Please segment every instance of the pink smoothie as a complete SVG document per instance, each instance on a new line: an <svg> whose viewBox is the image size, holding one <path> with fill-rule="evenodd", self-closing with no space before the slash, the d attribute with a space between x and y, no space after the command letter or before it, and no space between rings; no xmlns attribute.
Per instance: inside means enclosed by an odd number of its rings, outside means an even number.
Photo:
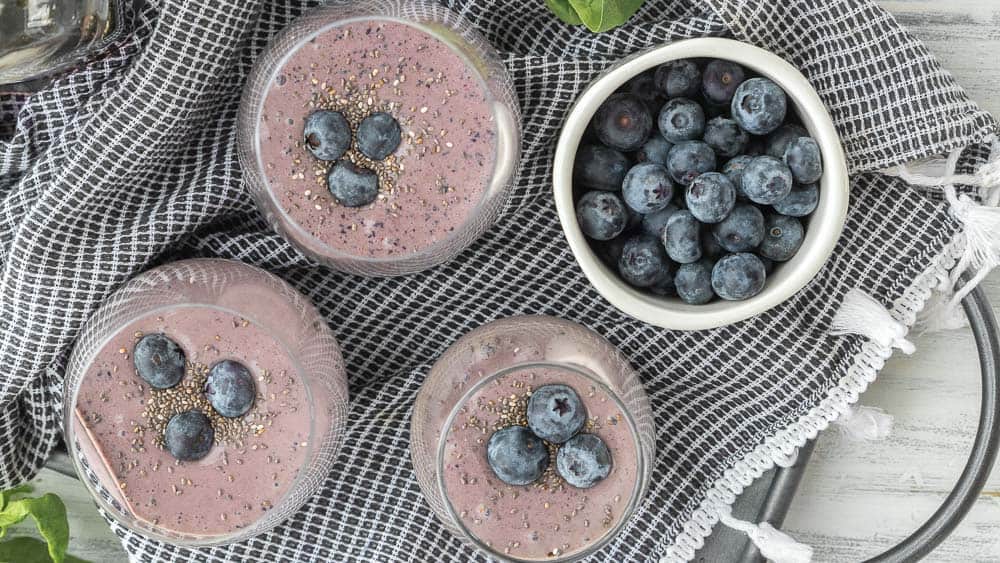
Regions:
<svg viewBox="0 0 1000 563"><path fill-rule="evenodd" d="M577 554L612 532L626 515L630 501L638 485L636 439L627 420L612 397L578 372L552 365L520 368L492 380L474 394L460 408L446 437L443 477L446 496L464 526L483 543L497 553L523 560L543 560ZM495 477L486 460L486 443L494 430L513 424L511 412L522 413L532 390L544 385L558 383L571 386L584 401L589 416L584 432L597 434L605 441L612 455L613 467L607 478L588 489L577 489L565 483L555 472L554 455L546 473L539 482L525 486L508 486Z"/></svg>
<svg viewBox="0 0 1000 563"><path fill-rule="evenodd" d="M447 238L473 215L490 182L496 161L497 127L484 83L459 53L421 28L390 20L355 21L327 30L296 48L273 79L265 98L259 126L259 153L269 190L291 224L335 253L368 258L400 257L420 251ZM382 162L367 161L353 147L345 157L377 172L380 182L378 199L360 209L341 206L332 196L325 183L329 164L313 157L303 144L303 121L308 114L319 108L343 111L353 127L373 111L387 111L399 121L403 139L397 151Z"/></svg>
<svg viewBox="0 0 1000 563"><path fill-rule="evenodd" d="M307 456L311 413L307 392L299 380L298 369L283 346L259 326L220 308L185 306L155 313L137 320L121 329L98 353L80 384L72 429L89 466L136 518L165 530L189 535L222 536L252 524L279 503L294 481ZM207 367L223 359L239 360L254 374L257 396L252 409L242 417L225 420L213 411L201 391ZM152 390L135 372L131 350L143 334L162 332L184 349L189 369L179 385L169 390ZM173 414L194 408L211 417L217 440L206 458L192 462L177 462L162 445L162 428Z"/></svg>

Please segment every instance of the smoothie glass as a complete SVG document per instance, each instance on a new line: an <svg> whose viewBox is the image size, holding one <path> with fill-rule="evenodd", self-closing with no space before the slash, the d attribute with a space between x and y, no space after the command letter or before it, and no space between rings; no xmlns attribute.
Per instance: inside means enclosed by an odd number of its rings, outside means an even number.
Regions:
<svg viewBox="0 0 1000 563"><path fill-rule="evenodd" d="M418 272L452 259L482 235L497 219L516 178L520 151L520 112L511 79L495 51L467 20L431 0L372 0L320 7L295 21L273 39L254 65L242 96L238 119L238 150L247 186L259 208L273 228L302 252L323 263L344 272L369 276L394 276ZM318 59L336 71L347 69L367 84L385 79L385 87L378 90L389 99L401 100L402 143L394 155L404 159L399 185L410 175L416 186L434 186L433 171L415 171L413 154L420 149L444 152L450 160L436 161L435 170L451 169L459 177L470 168L463 162L467 138L454 138L469 131L469 124L452 118L467 91L476 91L478 112L488 116L483 136L493 139L477 160L483 171L471 185L452 186L437 184L446 195L449 188L476 193L460 207L444 210L454 216L440 232L421 231L420 224L436 222L440 198L434 190L417 204L403 187L400 212L387 220L384 232L368 233L371 239L399 240L400 251L384 252L378 245L363 250L325 238L331 231L360 230L381 220L352 208L339 207L324 184L303 185L318 178L303 163L310 155L283 145L279 154L277 129L289 134L294 120L298 139L302 140L302 117L316 107L301 89L290 96L294 77L310 77L312 94L337 91L331 99L343 94L343 83L320 65L302 60L326 37L367 23L406 27L410 34L428 39L439 51L436 58L401 47L396 39L380 46L377 33L349 35L357 48L393 51L388 64L416 64L422 71L450 65L441 60L442 53L453 59L452 70L466 78L424 106L409 103L416 88L424 92L420 79L433 83L434 73L373 73L358 60L371 61L367 53L349 61L327 57ZM440 132L440 146L415 145L425 140L406 125L431 120L429 141ZM295 159L300 176L275 166L283 154ZM379 201L363 206L392 205L401 193L386 193L380 188ZM287 113L275 116L265 110L273 104L290 106ZM355 224L343 216L361 217ZM326 216L303 218L303 213ZM268 100L271 93L280 101Z"/></svg>
<svg viewBox="0 0 1000 563"><path fill-rule="evenodd" d="M511 561L574 561L597 552L623 528L647 492L655 451L654 423L649 401L637 375L617 349L602 336L578 324L548 316L520 316L498 320L473 330L448 348L431 369L417 397L411 421L411 455L419 485L432 510L450 531L494 558ZM481 413L469 405L491 405L484 411L495 412L493 404L502 405L515 398L510 389L532 389L548 383L566 383L578 391L593 418L603 422L609 412L616 413L613 423L595 431L610 445L616 469L607 480L590 489L556 488L554 493L542 493L538 483L520 487L498 484L483 468L489 421L468 451L458 451L453 436L466 430L470 412ZM481 502L457 498L478 481L484 487ZM460 477L453 476L456 458L480 460L463 466ZM488 537L480 530L505 528L511 537ZM585 503L598 503L599 515L590 521L591 513ZM476 525L493 518L486 528ZM580 534L579 539L564 535Z"/></svg>
<svg viewBox="0 0 1000 563"><path fill-rule="evenodd" d="M170 263L137 276L112 295L87 322L71 355L64 385L64 436L75 468L100 507L125 526L141 534L181 546L210 546L234 542L268 531L296 512L319 487L331 468L343 440L348 410L348 393L344 363L336 339L314 306L286 282L260 269L234 261L215 259L195 259ZM127 425L145 422L148 414L136 415L138 409L156 402L153 391L138 378L128 359L114 363L116 353L126 359L135 327L177 322L178 332L185 319L219 319L219 325L205 328L218 336L202 349L188 344L187 356L209 358L219 349L242 346L248 350L246 363L269 354L282 373L255 372L257 404L269 411L285 411L240 435L236 446L216 444L208 458L180 463L152 445L149 433L135 433L141 441L133 450L113 446L113 438L134 439ZM241 505L251 499L258 501L239 517L219 512L226 502ZM183 507L161 521L158 511L170 504ZM205 323L200 320L188 332L198 332ZM174 334L179 343L191 335ZM160 500L151 506L152 489ZM195 529L190 522L211 522ZM138 490L146 491L138 498L129 497ZM262 503L260 494L274 495ZM203 392L192 383L192 393ZM285 402L295 397L294 408ZM92 399L100 388L100 401Z"/></svg>

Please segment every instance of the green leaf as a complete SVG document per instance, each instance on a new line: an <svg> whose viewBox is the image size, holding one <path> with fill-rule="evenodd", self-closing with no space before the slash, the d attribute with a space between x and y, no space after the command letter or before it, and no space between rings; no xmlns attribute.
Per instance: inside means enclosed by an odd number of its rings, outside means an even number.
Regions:
<svg viewBox="0 0 1000 563"><path fill-rule="evenodd" d="M570 4L570 0L545 0L547 7L562 21L571 25L579 25L583 23L580 17Z"/></svg>
<svg viewBox="0 0 1000 563"><path fill-rule="evenodd" d="M0 512L0 538L6 533L7 528L23 521L29 516L34 520L40 534L48 544L48 553L53 563L64 563L69 540L69 528L65 505L59 497L54 494L49 493L39 497L14 500L9 500Z"/></svg>
<svg viewBox="0 0 1000 563"><path fill-rule="evenodd" d="M30 484L23 484L11 489L0 491L0 511L7 505L8 500L15 496L15 495L28 493L34 490Z"/></svg>
<svg viewBox="0 0 1000 563"><path fill-rule="evenodd" d="M46 543L36 538L23 536L11 538L0 543L0 563L52 563ZM67 554L64 563L90 563L85 560Z"/></svg>
<svg viewBox="0 0 1000 563"><path fill-rule="evenodd" d="M589 30L596 33L607 31L623 24L640 8L645 0L568 0L569 3L582 20Z"/></svg>

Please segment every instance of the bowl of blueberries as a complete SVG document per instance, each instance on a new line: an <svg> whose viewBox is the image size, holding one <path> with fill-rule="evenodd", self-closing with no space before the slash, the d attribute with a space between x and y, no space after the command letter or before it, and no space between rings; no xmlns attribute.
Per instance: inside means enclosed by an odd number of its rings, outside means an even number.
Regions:
<svg viewBox="0 0 1000 563"><path fill-rule="evenodd" d="M824 105L808 81L792 65L772 53L738 41L719 38L680 40L622 60L587 87L570 111L558 142L554 163L554 195L561 224L574 255L588 279L607 300L627 314L645 322L670 329L697 330L729 325L766 311L792 296L815 276L832 253L845 221L849 192L846 162L840 140Z"/></svg>

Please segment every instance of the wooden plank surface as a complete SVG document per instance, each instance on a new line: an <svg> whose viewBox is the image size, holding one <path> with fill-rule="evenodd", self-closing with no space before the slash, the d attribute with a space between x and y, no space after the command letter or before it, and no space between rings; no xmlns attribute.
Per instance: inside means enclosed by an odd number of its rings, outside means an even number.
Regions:
<svg viewBox="0 0 1000 563"><path fill-rule="evenodd" d="M918 351L912 357L894 357L861 402L882 407L897 417L893 436L881 444L849 443L833 432L822 436L784 529L816 547L817 561L858 561L887 548L919 526L939 505L961 471L976 428L979 400L978 363L971 335L965 330L917 337ZM984 108L1000 116L1000 2L993 0L896 0L879 2L927 44ZM69 506L72 535L70 552L94 562L113 563L127 560L118 542L100 517L81 483L45 469L34 482L39 490L59 493ZM927 560L931 561L1000 562L1000 469L996 472L971 513L956 532ZM984 284L992 303L1000 305L1000 275L995 274Z"/></svg>

